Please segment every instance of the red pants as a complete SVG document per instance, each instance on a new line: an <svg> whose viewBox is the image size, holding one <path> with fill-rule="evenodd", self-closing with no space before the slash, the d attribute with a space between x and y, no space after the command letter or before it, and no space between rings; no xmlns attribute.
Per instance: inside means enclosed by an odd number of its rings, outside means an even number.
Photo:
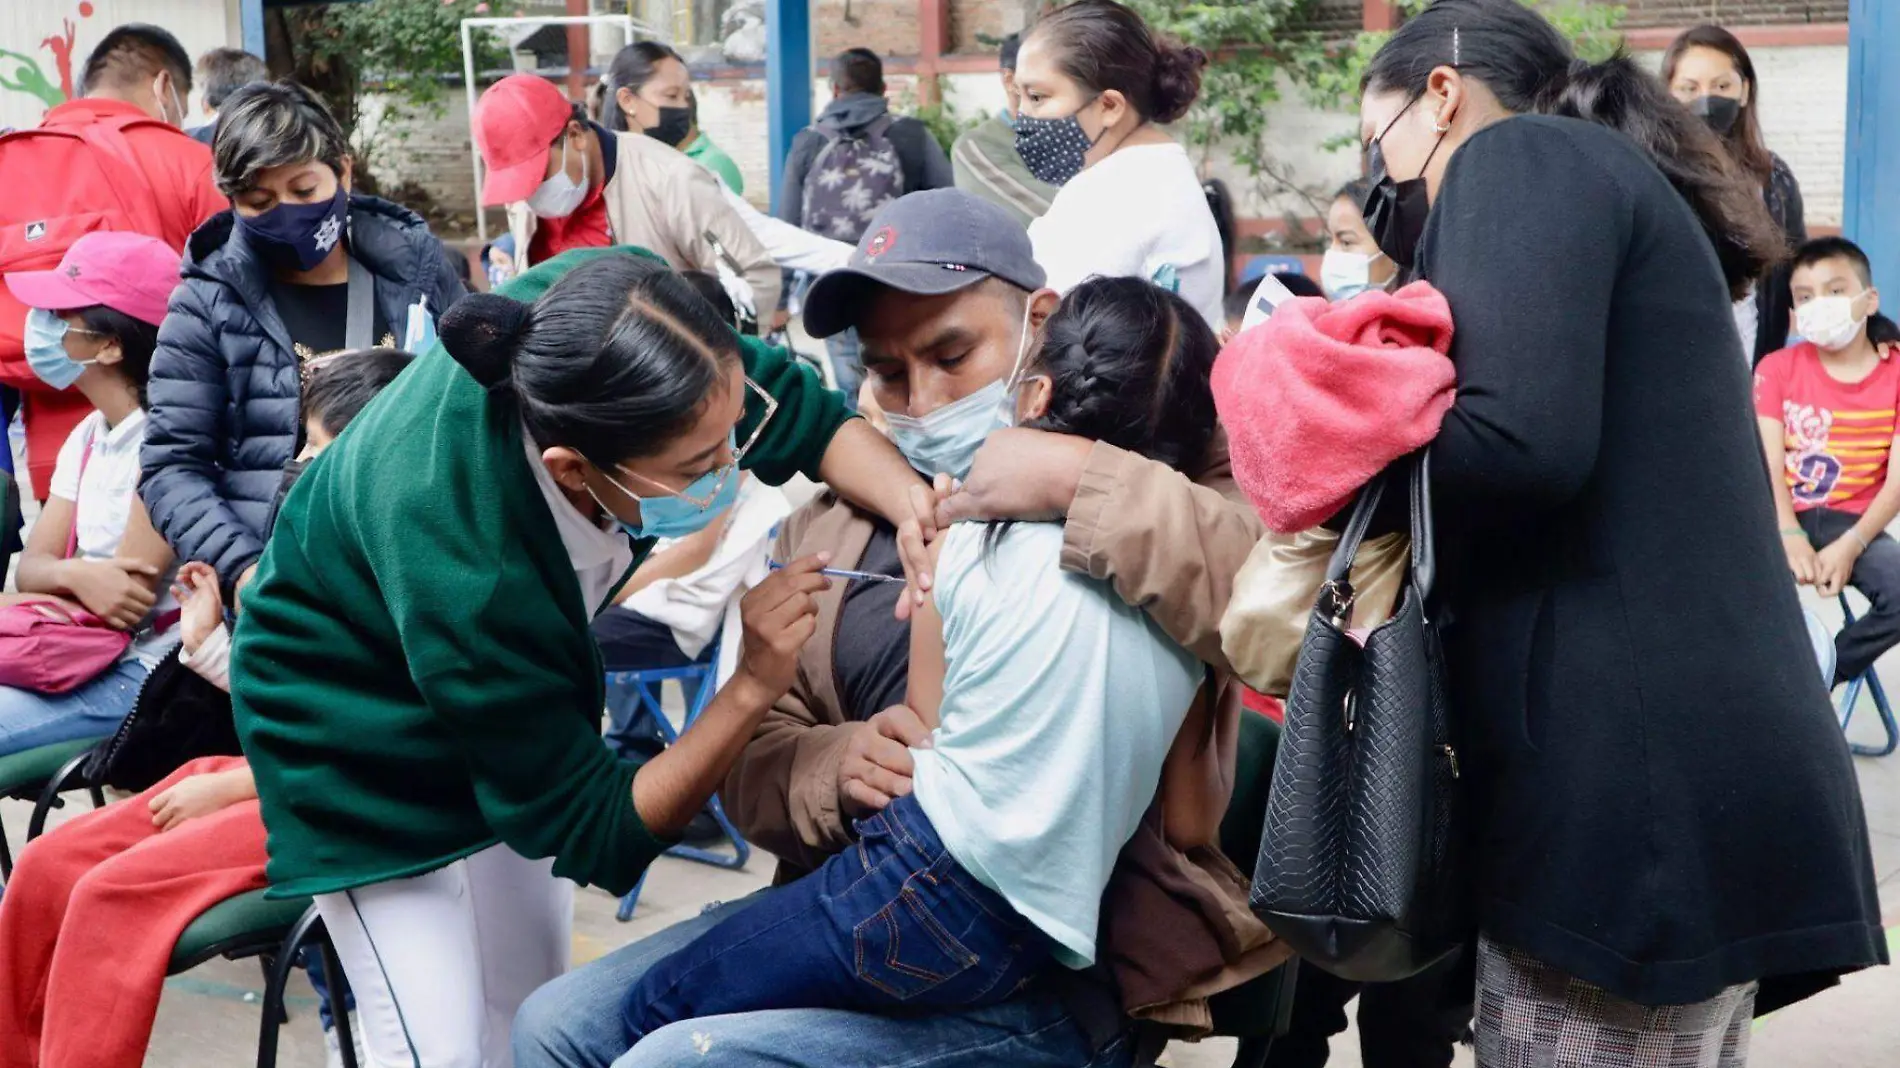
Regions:
<svg viewBox="0 0 1900 1068"><path fill-rule="evenodd" d="M0 900L0 1068L138 1068L144 1061L170 955L179 934L199 915L222 900L265 885L265 831L255 799L157 832L147 804L153 796L187 776L227 770L243 763L242 757L215 757L192 761L143 794L75 818L26 847Z"/></svg>

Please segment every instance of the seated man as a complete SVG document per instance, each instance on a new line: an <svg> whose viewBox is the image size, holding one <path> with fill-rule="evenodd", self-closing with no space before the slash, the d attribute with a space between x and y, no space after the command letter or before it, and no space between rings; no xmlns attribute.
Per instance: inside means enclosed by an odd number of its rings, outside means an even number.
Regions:
<svg viewBox="0 0 1900 1068"><path fill-rule="evenodd" d="M1900 362L1891 359L1900 335L1892 320L1882 316L1867 257L1856 245L1842 238L1821 238L1803 245L1792 262L1793 327L1806 340L1765 357L1755 373L1755 405L1770 469L1784 472L1774 483L1774 499L1790 568L1798 584L1811 585L1824 597L1835 597L1850 583L1871 600L1871 610L1838 635L1835 686L1859 677L1900 640L1900 544L1885 532L1900 512L1900 479L1892 478L1891 455L1896 436L1895 410L1900 408Z"/></svg>
<svg viewBox="0 0 1900 1068"><path fill-rule="evenodd" d="M992 431L1008 374L1027 340L1056 305L1021 228L999 209L954 190L902 197L879 214L850 267L822 278L806 306L807 325L820 335L856 326L863 338L873 391L905 456L926 476L968 477L969 486L948 504L974 517L1065 517L1063 567L1109 580L1122 600L1143 607L1168 636L1205 662L1224 668L1218 629L1234 576L1261 532L1255 515L1234 490L1219 434L1196 484L1167 466L1108 445L1027 430ZM517 1068L657 1068L689 1063L709 1068L798 1065L813 1068L873 1068L905 1057L950 1065L1117 1066L1134 1063L1134 1041L1112 985L1101 970L1048 969L999 1006L900 1018L819 1010L742 1014L660 1028L629 1053L618 1009L629 988L649 967L763 894L711 910L547 985L525 1002L513 1031ZM818 632L802 651L797 681L762 724L722 792L729 814L749 839L782 858L780 883L852 844L851 818L875 813L910 790L911 746L928 735L917 715L902 706L909 667L909 627L893 620L902 586L850 580L819 594ZM897 575L897 541L890 527L826 494L786 520L778 551L832 552L832 567Z"/></svg>

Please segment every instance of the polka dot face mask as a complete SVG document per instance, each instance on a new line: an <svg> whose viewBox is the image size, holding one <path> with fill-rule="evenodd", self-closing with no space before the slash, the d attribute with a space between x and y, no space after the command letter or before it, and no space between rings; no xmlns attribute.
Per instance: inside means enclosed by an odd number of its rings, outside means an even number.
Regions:
<svg viewBox="0 0 1900 1068"><path fill-rule="evenodd" d="M1087 153L1099 139L1089 137L1080 122L1077 113L1058 119L1037 118L1019 114L1015 127L1016 149L1031 173L1041 181L1057 186L1065 185L1084 169Z"/></svg>

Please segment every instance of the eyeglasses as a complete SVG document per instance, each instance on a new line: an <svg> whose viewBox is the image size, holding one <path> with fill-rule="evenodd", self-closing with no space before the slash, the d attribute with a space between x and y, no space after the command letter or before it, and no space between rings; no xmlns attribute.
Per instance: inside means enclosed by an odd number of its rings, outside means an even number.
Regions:
<svg viewBox="0 0 1900 1068"><path fill-rule="evenodd" d="M682 499L702 510L708 508L718 499L726 484L749 452L758 442L765 428L779 407L779 401L747 376L744 382L752 397L762 403L764 411L745 443L732 447L732 463L721 469L720 477L703 498L689 494L684 489L674 490L655 480L616 463L616 470L663 491L668 495ZM636 500L643 499L621 488Z"/></svg>

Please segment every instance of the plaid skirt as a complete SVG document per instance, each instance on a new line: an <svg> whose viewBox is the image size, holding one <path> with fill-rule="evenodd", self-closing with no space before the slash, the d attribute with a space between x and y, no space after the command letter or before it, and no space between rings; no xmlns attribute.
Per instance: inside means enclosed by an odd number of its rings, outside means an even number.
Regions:
<svg viewBox="0 0 1900 1068"><path fill-rule="evenodd" d="M1690 1005L1653 1007L1635 1004L1569 976L1529 956L1481 937L1478 946L1475 1033L1479 1068L1743 1068L1746 1062L1757 983L1729 987L1710 1000Z"/></svg>

